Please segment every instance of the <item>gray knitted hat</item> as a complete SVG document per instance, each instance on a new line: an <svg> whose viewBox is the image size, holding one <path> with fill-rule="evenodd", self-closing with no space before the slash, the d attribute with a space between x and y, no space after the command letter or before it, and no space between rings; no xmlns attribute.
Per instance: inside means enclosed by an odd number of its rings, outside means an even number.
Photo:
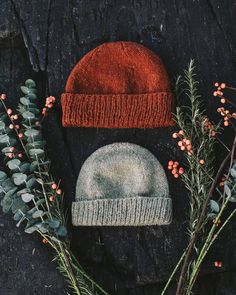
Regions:
<svg viewBox="0 0 236 295"><path fill-rule="evenodd" d="M94 152L84 163L79 174L76 187L76 200L72 206L72 223L76 226L131 226L154 225L162 225L171 223L172 211L172 201L169 195L169 189L167 179L163 168L154 155L146 149L134 144L126 143L115 143L103 147Z"/></svg>

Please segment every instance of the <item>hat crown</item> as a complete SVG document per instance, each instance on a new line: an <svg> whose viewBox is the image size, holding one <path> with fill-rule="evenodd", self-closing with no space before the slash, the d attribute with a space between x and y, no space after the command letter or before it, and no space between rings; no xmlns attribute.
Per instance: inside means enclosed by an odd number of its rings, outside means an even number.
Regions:
<svg viewBox="0 0 236 295"><path fill-rule="evenodd" d="M169 193L169 188L164 169L154 155L146 149L134 144L126 143L114 143L101 148L96 151L87 159L82 167L77 181L76 192L76 200L87 200L108 199L142 197L168 197Z"/></svg>
<svg viewBox="0 0 236 295"><path fill-rule="evenodd" d="M132 94L164 92L170 92L170 84L168 75L160 58L150 50L143 46L133 42L124 41L120 42L115 42L105 43L97 47L84 56L77 64L72 71L67 81L66 88L66 93L97 94Z"/></svg>

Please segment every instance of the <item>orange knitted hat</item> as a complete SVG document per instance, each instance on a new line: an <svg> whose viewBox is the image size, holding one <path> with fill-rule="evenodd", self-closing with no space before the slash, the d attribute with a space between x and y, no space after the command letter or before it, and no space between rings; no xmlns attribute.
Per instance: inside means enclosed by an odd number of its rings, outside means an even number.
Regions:
<svg viewBox="0 0 236 295"><path fill-rule="evenodd" d="M174 99L170 89L170 84L168 76L164 66L160 58L151 51L143 46L133 42L110 42L97 47L82 58L73 69L67 81L65 92L62 95L62 106L63 116L62 120L63 126L97 127L104 128L149 128L169 126L173 126L172 114L174 103Z"/></svg>

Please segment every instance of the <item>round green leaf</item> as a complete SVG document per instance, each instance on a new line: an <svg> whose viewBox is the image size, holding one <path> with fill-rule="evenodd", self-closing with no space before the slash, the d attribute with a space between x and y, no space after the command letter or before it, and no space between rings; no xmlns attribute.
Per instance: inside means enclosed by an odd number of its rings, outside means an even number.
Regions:
<svg viewBox="0 0 236 295"><path fill-rule="evenodd" d="M20 87L22 92L25 94L26 94L30 93L30 89L29 88L25 86L22 86Z"/></svg>
<svg viewBox="0 0 236 295"><path fill-rule="evenodd" d="M0 143L4 144L9 142L9 136L6 134L1 134L0 137Z"/></svg>
<svg viewBox="0 0 236 295"><path fill-rule="evenodd" d="M30 104L30 100L29 99L25 97L21 97L20 100L20 101L23 105L27 105L26 106Z"/></svg>
<svg viewBox="0 0 236 295"><path fill-rule="evenodd" d="M32 226L27 228L26 227L25 232L30 234L38 230L39 229L35 226Z"/></svg>
<svg viewBox="0 0 236 295"><path fill-rule="evenodd" d="M25 193L21 195L22 200L26 203L30 202L34 197L34 195L29 193Z"/></svg>
<svg viewBox="0 0 236 295"><path fill-rule="evenodd" d="M55 229L59 227L60 225L60 221L58 219L54 218L52 218L52 219L47 221L48 225L53 229Z"/></svg>
<svg viewBox="0 0 236 295"><path fill-rule="evenodd" d="M5 164L7 165L9 169L14 170L19 168L19 166L21 163L19 159L13 159L9 161Z"/></svg>
<svg viewBox="0 0 236 295"><path fill-rule="evenodd" d="M60 226L57 231L57 234L62 237L65 237L67 234L67 230L65 226Z"/></svg>
<svg viewBox="0 0 236 295"><path fill-rule="evenodd" d="M27 120L31 119L34 119L35 117L35 116L32 112L28 111L25 111L25 113L24 111L22 115L24 119L29 119Z"/></svg>
<svg viewBox="0 0 236 295"><path fill-rule="evenodd" d="M13 181L17 186L18 186L26 182L27 176L26 174L20 173L15 173L12 175Z"/></svg>
<svg viewBox="0 0 236 295"><path fill-rule="evenodd" d="M37 136L40 132L38 130L34 129L30 129L26 130L24 134L28 137L31 136L32 137Z"/></svg>
<svg viewBox="0 0 236 295"><path fill-rule="evenodd" d="M2 182L7 178L7 174L3 171L0 171L0 182Z"/></svg>
<svg viewBox="0 0 236 295"><path fill-rule="evenodd" d="M35 88L36 86L36 85L35 81L31 79L27 79L25 82L25 85L29 88Z"/></svg>
<svg viewBox="0 0 236 295"><path fill-rule="evenodd" d="M42 210L38 210L36 211L32 214L33 219L34 218L38 218L42 216L43 216L44 212Z"/></svg>
<svg viewBox="0 0 236 295"><path fill-rule="evenodd" d="M2 121L0 121L0 130L4 130L5 128L5 123Z"/></svg>
<svg viewBox="0 0 236 295"><path fill-rule="evenodd" d="M30 149L29 152L30 156L40 155L44 153L44 150L40 149Z"/></svg>

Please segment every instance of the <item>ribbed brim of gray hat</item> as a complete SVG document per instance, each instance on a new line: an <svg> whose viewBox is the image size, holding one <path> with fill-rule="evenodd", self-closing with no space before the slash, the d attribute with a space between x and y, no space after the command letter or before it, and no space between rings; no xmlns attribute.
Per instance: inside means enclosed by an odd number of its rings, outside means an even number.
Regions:
<svg viewBox="0 0 236 295"><path fill-rule="evenodd" d="M89 201L79 201L72 203L72 222L74 226L136 226L159 225L166 225L171 223L172 215L172 200L168 197L133 197L131 198L103 199L97 199Z"/></svg>

